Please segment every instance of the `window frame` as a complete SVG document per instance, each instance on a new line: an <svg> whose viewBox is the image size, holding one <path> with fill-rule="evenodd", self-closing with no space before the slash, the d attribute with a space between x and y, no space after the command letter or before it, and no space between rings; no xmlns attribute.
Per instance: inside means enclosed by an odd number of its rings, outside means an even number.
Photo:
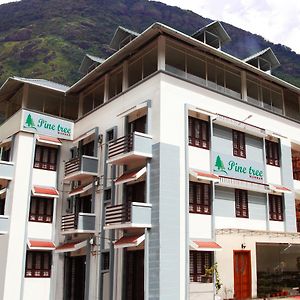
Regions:
<svg viewBox="0 0 300 300"><path fill-rule="evenodd" d="M268 200L269 202L269 220L274 221L284 221L284 213L283 200L283 196L279 195L269 194Z"/></svg>
<svg viewBox="0 0 300 300"><path fill-rule="evenodd" d="M30 208L29 212L28 221L32 222L47 223L52 223L53 221L54 199L52 198L40 197L32 196L31 199L30 204ZM40 213L40 209L42 205L43 213ZM35 213L32 212L32 210L35 210ZM47 212L50 210L51 214ZM47 207L50 206L50 208ZM34 207L35 209L32 208Z"/></svg>
<svg viewBox="0 0 300 300"><path fill-rule="evenodd" d="M50 278L51 276L52 256L52 252L50 251L35 251L27 250L26 254L25 271L25 277L28 278ZM38 267L37 257L40 256L40 267ZM47 260L45 263L46 258L47 256L48 263L46 264ZM29 259L31 260L29 263Z"/></svg>
<svg viewBox="0 0 300 300"><path fill-rule="evenodd" d="M233 156L239 157L242 158L246 158L246 146L245 137L245 133L237 130L232 129L232 134L233 152Z"/></svg>
<svg viewBox="0 0 300 300"><path fill-rule="evenodd" d="M212 198L211 195L211 186L210 184L197 182L190 181L189 184L189 213L203 214L207 215L211 215ZM200 197L198 200L198 196ZM208 195L208 197L205 196Z"/></svg>
<svg viewBox="0 0 300 300"><path fill-rule="evenodd" d="M235 189L235 216L239 218L249 218L249 208L248 195L248 191L246 190L239 189Z"/></svg>
<svg viewBox="0 0 300 300"><path fill-rule="evenodd" d="M209 123L210 122L190 116L188 118L188 126L189 130L188 134L189 142L188 140L189 146L191 146L208 150L210 149L210 129ZM197 136L196 132L196 128L197 124L199 127L199 137L195 137ZM206 135L206 140L204 137L205 133Z"/></svg>
<svg viewBox="0 0 300 300"><path fill-rule="evenodd" d="M213 263L213 252L209 251L200 251L190 250L189 253L189 270L190 282L203 283L212 283L213 280L212 275L205 275L205 271L206 269L211 267Z"/></svg>
<svg viewBox="0 0 300 300"><path fill-rule="evenodd" d="M280 143L267 140L265 140L266 159L266 164L278 167L280 167L280 153L279 144Z"/></svg>
<svg viewBox="0 0 300 300"><path fill-rule="evenodd" d="M34 158L34 162L33 167L37 169L47 170L52 171L56 171L57 167L57 161L58 153L58 149L53 147L50 147L42 145L36 145ZM45 152L48 151L47 156L47 161L43 161L44 159L44 152ZM52 153L54 153L54 161L53 163L49 162L51 161ZM39 158L38 155L38 149L40 149Z"/></svg>

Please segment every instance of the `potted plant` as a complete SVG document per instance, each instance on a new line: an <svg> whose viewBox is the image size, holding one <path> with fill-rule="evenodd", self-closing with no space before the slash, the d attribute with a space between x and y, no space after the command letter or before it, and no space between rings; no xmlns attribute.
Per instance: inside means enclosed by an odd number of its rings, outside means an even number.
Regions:
<svg viewBox="0 0 300 300"><path fill-rule="evenodd" d="M215 279L215 285L216 293L217 295L222 286L222 283L221 283L218 271L218 267L217 263L214 263L211 267L206 269L205 271L205 275L207 276L214 277Z"/></svg>

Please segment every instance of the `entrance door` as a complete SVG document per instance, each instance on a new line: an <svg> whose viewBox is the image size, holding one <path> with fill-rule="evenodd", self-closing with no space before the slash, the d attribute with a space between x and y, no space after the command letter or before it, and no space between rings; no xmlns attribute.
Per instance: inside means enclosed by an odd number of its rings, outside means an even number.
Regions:
<svg viewBox="0 0 300 300"><path fill-rule="evenodd" d="M66 295L65 300L84 300L85 288L85 274L86 256L78 256L74 257L66 256L65 259L65 286L66 290L65 295Z"/></svg>
<svg viewBox="0 0 300 300"><path fill-rule="evenodd" d="M249 251L234 251L234 289L235 299L247 299L251 298L251 258L250 256L251 252Z"/></svg>
<svg viewBox="0 0 300 300"><path fill-rule="evenodd" d="M126 267L125 290L125 300L144 300L144 250L140 250L138 251L126 251L125 254Z"/></svg>

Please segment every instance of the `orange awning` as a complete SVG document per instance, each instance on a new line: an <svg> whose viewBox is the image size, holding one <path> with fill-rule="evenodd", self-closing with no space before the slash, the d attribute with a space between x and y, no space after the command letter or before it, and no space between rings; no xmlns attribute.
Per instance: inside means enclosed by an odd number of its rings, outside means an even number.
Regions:
<svg viewBox="0 0 300 300"><path fill-rule="evenodd" d="M196 169L191 169L190 171L190 175L194 177L199 180L206 180L215 182L219 182L219 176L212 173L207 172L203 171L195 170Z"/></svg>
<svg viewBox="0 0 300 300"><path fill-rule="evenodd" d="M62 141L57 138L47 136L37 135L37 141L41 143L52 144L50 145L55 145L59 146L62 145Z"/></svg>
<svg viewBox="0 0 300 300"><path fill-rule="evenodd" d="M135 247L139 246L145 239L145 235L143 234L138 235L124 236L118 240L114 243L114 247L117 248Z"/></svg>
<svg viewBox="0 0 300 300"><path fill-rule="evenodd" d="M279 193L291 193L291 190L288 188L280 185L270 184L269 183L269 187L271 191Z"/></svg>
<svg viewBox="0 0 300 300"><path fill-rule="evenodd" d="M27 245L28 245L28 249L33 250L45 250L50 251L55 249L56 248L54 243L50 241L34 240L28 240Z"/></svg>
<svg viewBox="0 0 300 300"><path fill-rule="evenodd" d="M34 196L45 197L58 198L59 194L57 189L53 187L37 186L33 186L32 189L32 193Z"/></svg>
<svg viewBox="0 0 300 300"><path fill-rule="evenodd" d="M138 180L138 179L146 173L146 167L142 167L144 168L132 171L125 172L125 173L115 180L115 183L116 185L125 183Z"/></svg>
<svg viewBox="0 0 300 300"><path fill-rule="evenodd" d="M80 186L72 190L69 194L70 197L81 194L88 191L88 190L92 189L92 183L89 184Z"/></svg>
<svg viewBox="0 0 300 300"><path fill-rule="evenodd" d="M220 245L213 241L209 241L195 240L191 240L190 243L190 248L197 251L217 251L222 250L222 247Z"/></svg>
<svg viewBox="0 0 300 300"><path fill-rule="evenodd" d="M55 248L55 252L58 253L73 252L83 248L87 246L87 240L83 240L85 241L79 241L73 242L62 244Z"/></svg>

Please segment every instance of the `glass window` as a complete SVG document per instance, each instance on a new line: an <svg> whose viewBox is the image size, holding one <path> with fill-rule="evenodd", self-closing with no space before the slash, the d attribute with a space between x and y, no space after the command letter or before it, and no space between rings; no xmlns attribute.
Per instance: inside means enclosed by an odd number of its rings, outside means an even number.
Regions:
<svg viewBox="0 0 300 300"><path fill-rule="evenodd" d="M239 131L233 130L232 129L233 141L233 155L236 156L244 158L246 158L246 154L245 139L245 133Z"/></svg>
<svg viewBox="0 0 300 300"><path fill-rule="evenodd" d="M191 117L190 116L188 120L189 124L189 145L201 148L208 149L209 149L210 145L210 144L209 123L206 121Z"/></svg>
<svg viewBox="0 0 300 300"><path fill-rule="evenodd" d="M149 51L143 58L143 78L145 78L150 75L157 71L157 64L158 58L157 53L157 49L156 47Z"/></svg>
<svg viewBox="0 0 300 300"><path fill-rule="evenodd" d="M291 92L287 90L284 90L284 96L285 112L286 116L290 117L297 120L300 120L300 113L299 96L295 93Z"/></svg>
<svg viewBox="0 0 300 300"><path fill-rule="evenodd" d="M52 256L51 251L27 251L26 256L26 262L25 277L51 277L51 264Z"/></svg>
<svg viewBox="0 0 300 300"><path fill-rule="evenodd" d="M83 108L82 106L83 115L84 115L93 109L93 93L91 93L87 94L87 95L83 97Z"/></svg>
<svg viewBox="0 0 300 300"><path fill-rule="evenodd" d="M53 198L52 198L31 197L30 211L29 214L29 221L35 222L52 223L53 213Z"/></svg>
<svg viewBox="0 0 300 300"><path fill-rule="evenodd" d="M34 168L49 170L54 171L56 170L57 160L57 148L48 147L39 145L36 146L34 164Z"/></svg>
<svg viewBox="0 0 300 300"><path fill-rule="evenodd" d="M206 68L205 61L202 60L190 55L187 55L187 79L188 79L202 85L205 85L206 81Z"/></svg>
<svg viewBox="0 0 300 300"><path fill-rule="evenodd" d="M275 166L280 166L279 153L279 143L274 142L267 140L265 141L266 151L266 160L267 164Z"/></svg>
<svg viewBox="0 0 300 300"><path fill-rule="evenodd" d="M261 106L261 104L259 92L260 89L258 83L257 83L253 81L247 80L247 101L252 104L259 106Z"/></svg>
<svg viewBox="0 0 300 300"><path fill-rule="evenodd" d="M189 185L189 212L192 213L207 214L211 214L211 197L210 186L211 185L202 183L194 182L190 182Z"/></svg>
<svg viewBox="0 0 300 300"><path fill-rule="evenodd" d="M212 276L210 275L206 275L206 269L210 268L212 266L213 252L203 251L190 251L190 282L211 283L212 281Z"/></svg>
<svg viewBox="0 0 300 300"><path fill-rule="evenodd" d="M272 91L271 90L272 106L272 111L274 111L274 112L282 115L283 113L283 101L282 94L280 92Z"/></svg>
<svg viewBox="0 0 300 300"><path fill-rule="evenodd" d="M185 53L174 48L169 46L166 46L166 59L165 57L166 70L173 73L174 74L183 77L185 77Z"/></svg>
<svg viewBox="0 0 300 300"><path fill-rule="evenodd" d="M111 74L109 80L109 98L111 98L117 95L122 92L122 86L123 74L122 70L120 70L116 72Z"/></svg>
<svg viewBox="0 0 300 300"><path fill-rule="evenodd" d="M129 64L128 69L128 83L129 87L141 80L142 80L143 76L143 62L142 58L139 59Z"/></svg>
<svg viewBox="0 0 300 300"><path fill-rule="evenodd" d="M279 221L283 221L283 199L281 195L277 195L269 194L269 218L270 220Z"/></svg>
<svg viewBox="0 0 300 300"><path fill-rule="evenodd" d="M235 203L236 217L247 218L249 217L248 212L248 194L246 190L235 189Z"/></svg>
<svg viewBox="0 0 300 300"><path fill-rule="evenodd" d="M225 91L225 76L224 69L219 67L216 67L216 76L217 90L220 92L224 93Z"/></svg>
<svg viewBox="0 0 300 300"><path fill-rule="evenodd" d="M227 94L236 98L242 99L241 98L241 78L240 74L238 75L233 74L232 72L226 71L225 72L226 90L226 94Z"/></svg>

